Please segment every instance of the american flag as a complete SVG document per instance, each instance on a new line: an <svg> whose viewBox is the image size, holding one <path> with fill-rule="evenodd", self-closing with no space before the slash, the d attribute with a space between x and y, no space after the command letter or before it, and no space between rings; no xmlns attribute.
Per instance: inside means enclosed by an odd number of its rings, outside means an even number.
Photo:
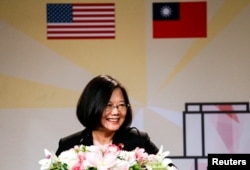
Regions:
<svg viewBox="0 0 250 170"><path fill-rule="evenodd" d="M99 39L97 38L104 39L111 39L115 38L115 7L114 3L90 3L88 4L47 4L47 38L50 39Z"/></svg>

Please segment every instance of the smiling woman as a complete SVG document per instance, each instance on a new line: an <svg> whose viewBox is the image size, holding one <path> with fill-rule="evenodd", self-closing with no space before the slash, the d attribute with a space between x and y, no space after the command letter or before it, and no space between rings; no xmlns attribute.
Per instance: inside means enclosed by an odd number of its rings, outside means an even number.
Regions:
<svg viewBox="0 0 250 170"><path fill-rule="evenodd" d="M72 148L77 145L82 145L89 146L93 145L98 146L103 146L109 144L114 144L121 147L123 150L130 151L134 150L137 147L144 148L148 154L156 154L159 150L157 146L150 140L150 138L146 132L139 131L136 127L130 127L132 120L132 109L127 92L125 88L122 84L112 77L108 75L101 75L96 77L95 77L87 84L82 93L80 97L77 105L76 114L78 119L85 128L79 132L75 133L63 138L59 142L59 146L57 150L56 155L60 155L62 152Z"/></svg>

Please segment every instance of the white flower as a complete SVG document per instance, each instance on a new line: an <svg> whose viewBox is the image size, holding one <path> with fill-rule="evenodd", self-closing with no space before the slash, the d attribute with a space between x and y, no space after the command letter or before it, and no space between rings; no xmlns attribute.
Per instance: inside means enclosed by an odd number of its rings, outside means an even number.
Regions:
<svg viewBox="0 0 250 170"><path fill-rule="evenodd" d="M40 160L39 163L41 165L40 170L49 170L54 162L57 162L58 160L55 154L54 154L50 152L46 149L44 149L45 157L45 158Z"/></svg>
<svg viewBox="0 0 250 170"><path fill-rule="evenodd" d="M120 158L128 163L128 165L132 166L137 163L136 160L135 153L132 151L129 152L125 151L121 151L119 155Z"/></svg>
<svg viewBox="0 0 250 170"><path fill-rule="evenodd" d="M78 158L77 154L74 149L70 149L70 150L62 152L59 156L59 158L58 156L59 160L63 163L66 163L70 169L78 162Z"/></svg>
<svg viewBox="0 0 250 170"><path fill-rule="evenodd" d="M163 168L167 169L168 165L168 164L172 162L171 159L167 158L167 156L171 153L168 151L163 152L163 146L161 146L157 154L155 155L152 154L148 156L149 163L146 165L149 170L156 168Z"/></svg>

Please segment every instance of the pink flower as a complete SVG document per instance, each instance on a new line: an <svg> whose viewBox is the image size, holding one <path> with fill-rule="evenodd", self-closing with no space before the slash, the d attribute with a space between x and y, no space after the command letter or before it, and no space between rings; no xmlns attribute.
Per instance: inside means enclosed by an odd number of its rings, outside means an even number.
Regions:
<svg viewBox="0 0 250 170"><path fill-rule="evenodd" d="M92 167L97 167L98 170L106 170L114 166L115 165L117 156L110 150L108 150L112 148L109 148L105 146L105 147L100 149L100 148L96 150L92 150L92 152L86 152L86 159L83 163L85 168Z"/></svg>
<svg viewBox="0 0 250 170"><path fill-rule="evenodd" d="M86 159L85 153L81 152L80 151L77 155L77 159L78 161L73 165L72 170L82 170L82 167L83 163Z"/></svg>
<svg viewBox="0 0 250 170"><path fill-rule="evenodd" d="M81 170L81 165L82 167L81 163L77 162L72 168L72 170Z"/></svg>
<svg viewBox="0 0 250 170"><path fill-rule="evenodd" d="M105 145L101 147L101 149L103 152L104 156L107 154L112 154L116 156L118 156L122 150L121 149L120 147L114 144L110 144L112 145Z"/></svg>
<svg viewBox="0 0 250 170"><path fill-rule="evenodd" d="M136 160L137 160L140 165L143 164L144 160L146 160L148 157L148 153L145 152L145 149L141 148L139 148L137 147L134 152Z"/></svg>

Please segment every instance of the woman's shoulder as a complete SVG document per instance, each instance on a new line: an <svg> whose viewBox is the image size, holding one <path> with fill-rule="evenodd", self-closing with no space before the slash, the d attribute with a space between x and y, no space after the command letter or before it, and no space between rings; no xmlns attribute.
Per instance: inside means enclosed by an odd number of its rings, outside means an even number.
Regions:
<svg viewBox="0 0 250 170"><path fill-rule="evenodd" d="M83 130L76 132L66 136L61 139L66 140L68 140L73 138L77 138L80 137L83 131Z"/></svg>
<svg viewBox="0 0 250 170"><path fill-rule="evenodd" d="M91 145L92 143L90 138L89 135L90 134L88 130L84 129L84 130L79 131L64 137L60 138L59 142L59 146L57 150L56 155L58 155L62 152L71 148L72 148L77 145L83 144L87 145Z"/></svg>
<svg viewBox="0 0 250 170"><path fill-rule="evenodd" d="M152 154L156 154L158 151L158 149L155 144L151 141L149 136L147 132L139 130L138 128L134 127L131 127L123 129L119 132L119 135L115 136L115 143L122 143L124 147L125 150L132 150L136 148L136 147L143 148L144 148L147 153Z"/></svg>
<svg viewBox="0 0 250 170"><path fill-rule="evenodd" d="M61 139L62 142L73 141L78 140L76 141L80 141L84 136L88 135L88 130L86 129L79 131L71 134L62 138Z"/></svg>

